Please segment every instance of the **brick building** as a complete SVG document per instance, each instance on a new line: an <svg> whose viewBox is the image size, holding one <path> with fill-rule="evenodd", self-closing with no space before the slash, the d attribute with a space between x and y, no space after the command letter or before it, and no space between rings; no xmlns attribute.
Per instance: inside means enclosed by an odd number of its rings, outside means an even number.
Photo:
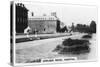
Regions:
<svg viewBox="0 0 100 67"><path fill-rule="evenodd" d="M28 24L28 9L24 6L25 5L21 3L17 3L16 5L15 3L16 12L15 10L16 14L15 12L16 20L15 24L16 22L16 33L24 33L24 29L27 28Z"/></svg>
<svg viewBox="0 0 100 67"><path fill-rule="evenodd" d="M31 29L31 33L40 33L38 34L45 33L56 33L57 22L57 18L53 16L32 16L32 17L28 19L28 25Z"/></svg>

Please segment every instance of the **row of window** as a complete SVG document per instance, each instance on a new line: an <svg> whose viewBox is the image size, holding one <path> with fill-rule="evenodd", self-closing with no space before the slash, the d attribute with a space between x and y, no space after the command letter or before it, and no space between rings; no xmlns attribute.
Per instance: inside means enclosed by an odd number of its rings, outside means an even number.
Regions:
<svg viewBox="0 0 100 67"><path fill-rule="evenodd" d="M25 18L17 18L17 22L26 22L28 20Z"/></svg>
<svg viewBox="0 0 100 67"><path fill-rule="evenodd" d="M29 18L32 20L57 20L54 18Z"/></svg>

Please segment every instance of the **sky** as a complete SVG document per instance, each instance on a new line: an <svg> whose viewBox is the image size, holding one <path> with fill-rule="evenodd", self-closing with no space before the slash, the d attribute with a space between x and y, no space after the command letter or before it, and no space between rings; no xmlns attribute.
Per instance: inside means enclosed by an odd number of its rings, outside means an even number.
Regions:
<svg viewBox="0 0 100 67"><path fill-rule="evenodd" d="M22 2L29 11L28 12L28 17L30 17L32 11L34 14L34 16L43 16L43 14L50 15L52 11L53 12L56 12L57 16L60 20L62 22L66 25L71 25L73 22L76 26L76 24L85 24L89 25L92 20L96 21L97 23L97 7L95 6L89 6L83 5L85 6L81 5L83 6L78 5L64 4L60 4L50 3L46 3L32 2Z"/></svg>

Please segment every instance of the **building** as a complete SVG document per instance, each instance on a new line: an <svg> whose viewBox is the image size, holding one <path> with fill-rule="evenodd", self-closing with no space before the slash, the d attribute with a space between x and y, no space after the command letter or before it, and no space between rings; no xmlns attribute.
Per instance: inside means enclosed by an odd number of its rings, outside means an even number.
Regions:
<svg viewBox="0 0 100 67"><path fill-rule="evenodd" d="M19 3L18 2L15 6L16 8L16 12L15 10L16 14L15 12L16 20L16 33L24 33L24 29L27 28L28 24L28 9L23 5L25 4Z"/></svg>
<svg viewBox="0 0 100 67"><path fill-rule="evenodd" d="M39 34L46 33L56 33L57 22L57 18L54 16L32 16L32 17L28 19L28 25L31 29L31 33L34 33L35 35L35 33Z"/></svg>
<svg viewBox="0 0 100 67"><path fill-rule="evenodd" d="M13 2L11 2L10 5L10 35L12 38L13 34L13 12L14 14L13 9Z"/></svg>

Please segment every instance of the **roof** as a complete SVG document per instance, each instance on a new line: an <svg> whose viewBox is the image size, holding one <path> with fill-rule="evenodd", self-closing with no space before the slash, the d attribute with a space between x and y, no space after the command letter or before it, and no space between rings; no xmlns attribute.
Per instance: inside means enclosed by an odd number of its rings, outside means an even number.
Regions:
<svg viewBox="0 0 100 67"><path fill-rule="evenodd" d="M54 16L32 16L32 17L28 19L30 20L56 20L58 19Z"/></svg>

